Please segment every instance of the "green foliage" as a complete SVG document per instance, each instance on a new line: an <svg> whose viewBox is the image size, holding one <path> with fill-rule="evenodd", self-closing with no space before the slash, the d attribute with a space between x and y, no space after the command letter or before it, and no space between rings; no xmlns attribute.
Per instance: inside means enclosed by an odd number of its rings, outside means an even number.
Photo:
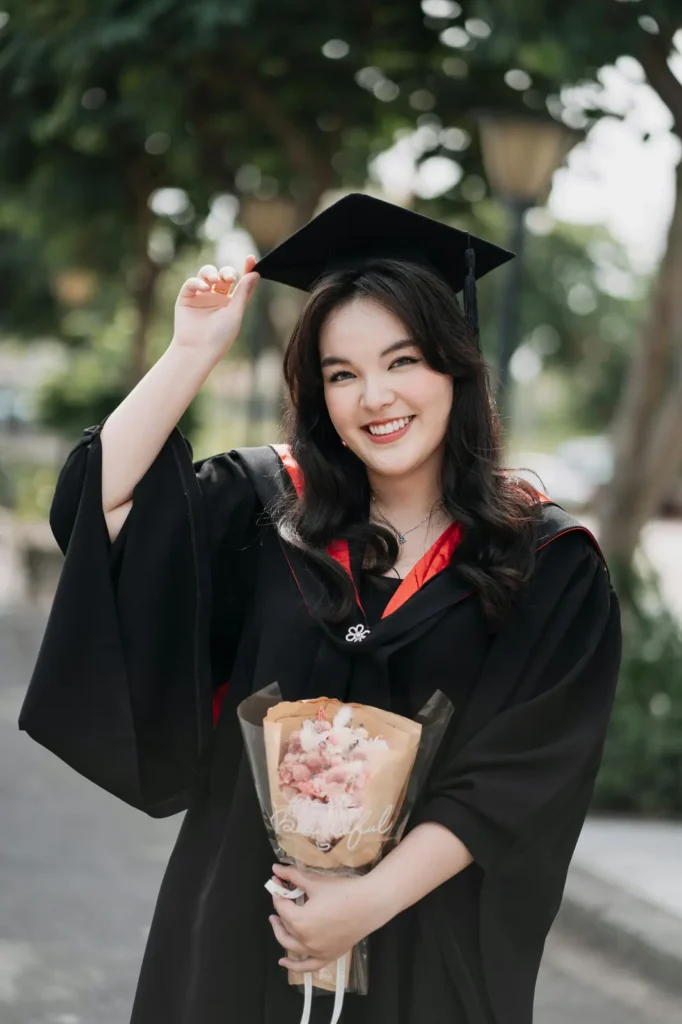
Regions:
<svg viewBox="0 0 682 1024"><path fill-rule="evenodd" d="M60 434L68 440L77 440L85 426L101 422L128 394L130 387L126 374L128 344L134 321L134 312L129 302L120 306L115 316L87 347L70 353L65 369L44 379L36 394L35 411L37 421L43 426ZM200 394L181 420L181 427L189 435L195 430L201 415L202 396ZM162 339L160 329L155 356L159 356L169 343L168 331ZM167 283L163 281L162 294Z"/></svg>
<svg viewBox="0 0 682 1024"><path fill-rule="evenodd" d="M12 484L15 499L12 508L17 520L30 522L45 521L49 513L58 474L57 467L48 465L37 465L29 461L12 461L7 468Z"/></svg>
<svg viewBox="0 0 682 1024"><path fill-rule="evenodd" d="M41 256L40 248L33 239L23 237L15 231L0 229L0 279L3 293L8 299L0 304L0 331L17 337L29 335L29 337L53 335L59 331L59 312Z"/></svg>
<svg viewBox="0 0 682 1024"><path fill-rule="evenodd" d="M212 198L219 194L290 195L303 218L326 188L364 186L369 162L403 133L422 130L422 161L436 156L457 162L462 178L443 197L418 201L421 212L446 219L462 218L504 244L508 233L500 208L488 201L476 123L477 111L487 108L525 113L550 109L554 117L564 116L562 87L573 82L591 83L589 116L599 114L598 68L626 52L662 63L681 15L674 2L605 2L596 17L568 0L469 1L440 16L424 15L420 3L355 5L333 0L311 20L309 0L198 0L189 6L184 0L106 0L95 7L73 0L34 4L8 0L9 21L0 31L0 85L9 101L0 131L0 228L7 230L6 257L0 241L0 272L7 266L10 299L0 314L0 328L29 338L48 331L73 346L95 347L120 308L141 293L149 262L178 264L185 253L195 251ZM641 298L613 294L602 285L596 245L607 244L586 230L558 228L546 236L528 235L521 331L546 364L571 376L572 411L580 428L601 430L610 420L638 323ZM95 295L80 309L65 308L55 298L54 279L62 269L91 268L99 278ZM494 362L500 277L481 288L484 338ZM150 196L167 186L184 192L188 204L181 214L159 214L150 209ZM512 89L504 78L510 68L524 69L533 80L527 89ZM455 150L447 148L447 127L465 129ZM150 258L149 238L161 229L165 241ZM659 34L643 27L642 15L657 19ZM484 19L483 32L466 32L473 18ZM100 384L102 404L115 392Z"/></svg>
<svg viewBox="0 0 682 1024"><path fill-rule="evenodd" d="M37 399L37 419L43 426L52 429L66 437L78 438L85 426L99 423L121 403L130 390L120 378L113 378L103 375L95 360L86 357L74 359L69 369L63 373L52 377L43 383ZM182 416L178 425L188 437L196 430L200 419L201 396L198 396Z"/></svg>
<svg viewBox="0 0 682 1024"><path fill-rule="evenodd" d="M682 630L678 621L666 607L654 575L640 581L632 601L623 602L624 650L618 691L603 760L594 796L595 809L650 814L682 814Z"/></svg>
<svg viewBox="0 0 682 1024"><path fill-rule="evenodd" d="M546 368L560 370L567 384L570 399L568 409L576 428L594 431L607 430L615 412L632 350L637 342L645 307L648 282L636 274L629 265L625 251L612 240L602 228L558 225L549 233L537 235L528 233L521 315L521 337L538 355Z"/></svg>
<svg viewBox="0 0 682 1024"><path fill-rule="evenodd" d="M92 8L78 0L26 5L14 0L6 6L11 19L0 32L0 85L11 100L0 133L0 209L14 213L13 228L39 246L40 276L49 280L60 268L87 266L100 276L99 297L133 293L150 228L162 224L174 255L196 242L212 196L223 192L292 195L305 217L324 188L363 186L371 158L392 144L397 134L419 127L431 132L419 159L437 156L457 161L462 179L439 200L420 203L425 213L451 218L476 206L467 188L475 178L485 193L475 114L481 108L516 110L544 109L566 79L591 77L602 62L650 39L636 18L652 5L608 2L604 30L572 4L533 0L525 5L469 2L453 14L425 17L419 3L355 5L333 0L311 20L308 0L200 0L188 6L183 0L109 0ZM188 198L187 212L178 217L150 213L148 198L164 186L183 190ZM551 276L531 270L529 280L543 285L527 306L530 316L542 315L542 303L558 318L564 294L550 295ZM12 292L26 336L41 322L31 316L31 288L20 279ZM474 15L493 28L488 37L471 35L466 45L448 43L447 29L462 31ZM82 341L88 333L75 334L67 310L55 309L56 333L67 341ZM533 86L522 93L508 86L503 75L511 66L527 69ZM440 127L466 128L470 138L454 153L446 147ZM112 311L99 301L90 308L90 338L103 328ZM568 349L580 338L582 326L573 320L558 330ZM331 39L342 45L334 58L323 51Z"/></svg>
<svg viewBox="0 0 682 1024"><path fill-rule="evenodd" d="M647 299L649 280L634 272L626 252L602 227L549 223L546 231L527 230L520 307L520 338L539 358L544 368L559 371L567 384L572 429L598 432L607 428L614 414L632 348L636 343ZM496 364L500 332L499 315L503 272L484 279L479 286L479 309L483 347L489 362ZM509 228L500 205L488 200L477 203L473 211L456 219L456 224L505 246ZM447 205L440 199L433 204L440 216L447 218Z"/></svg>

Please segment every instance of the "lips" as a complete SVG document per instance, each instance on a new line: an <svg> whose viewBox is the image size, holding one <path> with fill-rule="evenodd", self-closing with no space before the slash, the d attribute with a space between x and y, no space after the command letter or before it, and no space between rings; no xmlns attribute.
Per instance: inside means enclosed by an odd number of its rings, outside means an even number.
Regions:
<svg viewBox="0 0 682 1024"><path fill-rule="evenodd" d="M382 424L371 425L373 429L382 431L380 432L372 432L369 425L363 428L373 443L380 444L384 444L391 443L403 437L409 429L415 417L410 415L409 417L399 417L394 420L386 422Z"/></svg>

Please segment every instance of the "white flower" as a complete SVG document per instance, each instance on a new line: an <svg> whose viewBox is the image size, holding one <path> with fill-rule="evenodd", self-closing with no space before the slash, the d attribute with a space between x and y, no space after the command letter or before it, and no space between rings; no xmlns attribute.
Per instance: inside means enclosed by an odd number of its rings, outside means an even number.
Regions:
<svg viewBox="0 0 682 1024"><path fill-rule="evenodd" d="M352 708L343 705L335 715L333 721L333 729L339 729L351 726L352 720Z"/></svg>
<svg viewBox="0 0 682 1024"><path fill-rule="evenodd" d="M361 624L350 627L345 637L346 641L353 642L361 641L369 634L370 630Z"/></svg>
<svg viewBox="0 0 682 1024"><path fill-rule="evenodd" d="M321 733L316 730L314 721L310 719L305 719L302 724L300 734L300 743L302 751L309 752L319 747L321 743L325 738L325 734Z"/></svg>

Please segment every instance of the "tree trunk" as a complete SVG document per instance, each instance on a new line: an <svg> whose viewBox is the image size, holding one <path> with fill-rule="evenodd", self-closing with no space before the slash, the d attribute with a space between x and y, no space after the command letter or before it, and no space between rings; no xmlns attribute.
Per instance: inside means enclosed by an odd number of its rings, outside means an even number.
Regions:
<svg viewBox="0 0 682 1024"><path fill-rule="evenodd" d="M676 201L668 236L667 249L662 262L653 295L651 309L640 344L634 355L620 406L613 425L614 467L613 477L603 496L600 511L600 531L606 556L617 572L625 573L629 571L642 527L653 514L679 471L682 459L682 375L677 369L682 351L682 167L678 167L676 175Z"/></svg>
<svg viewBox="0 0 682 1024"><path fill-rule="evenodd" d="M129 390L135 387L148 370L149 329L155 312L157 284L161 268L147 256L140 264L133 293L136 316L128 375Z"/></svg>

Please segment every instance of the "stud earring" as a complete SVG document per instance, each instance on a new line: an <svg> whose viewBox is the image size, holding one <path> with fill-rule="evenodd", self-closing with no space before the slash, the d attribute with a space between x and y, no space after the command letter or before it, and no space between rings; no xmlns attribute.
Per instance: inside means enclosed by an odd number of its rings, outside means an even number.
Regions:
<svg viewBox="0 0 682 1024"><path fill-rule="evenodd" d="M344 447L348 447L347 443L346 442L342 440L341 442Z"/></svg>

